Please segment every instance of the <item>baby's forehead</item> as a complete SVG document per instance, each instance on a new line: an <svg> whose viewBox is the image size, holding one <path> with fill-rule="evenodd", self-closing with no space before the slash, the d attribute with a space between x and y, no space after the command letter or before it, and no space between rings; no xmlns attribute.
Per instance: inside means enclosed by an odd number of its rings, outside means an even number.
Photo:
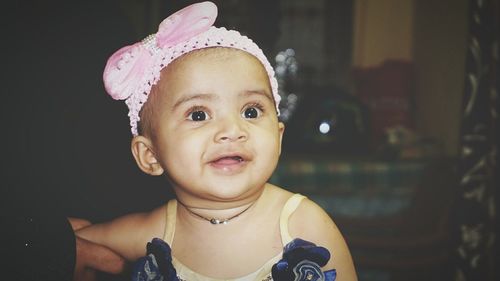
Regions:
<svg viewBox="0 0 500 281"><path fill-rule="evenodd" d="M168 69L174 69L184 62L188 61L208 59L213 59L218 61L222 61L233 58L240 57L247 58L253 61L257 64L261 66L263 71L265 71L265 69L261 62L256 57L249 53L238 49L226 47L209 47L211 48L198 49L185 54L177 58L168 65L163 71L168 71Z"/></svg>
<svg viewBox="0 0 500 281"><path fill-rule="evenodd" d="M236 67L236 72L244 72L251 76L264 80L270 92L271 86L267 72L260 60L253 55L247 52L238 49L225 47L211 47L192 51L177 58L161 70L161 74L158 83L159 88L163 88L169 84L178 82L179 80L187 80L191 84L195 82L189 77L186 79L186 72L188 76L200 69L204 69L205 66L214 64L221 65L224 70L226 68L226 64L234 69ZM210 75L219 75L218 70L211 70ZM240 63L233 63L236 61Z"/></svg>
<svg viewBox="0 0 500 281"><path fill-rule="evenodd" d="M143 124L166 112L174 112L174 105L193 96L204 94L212 94L212 98L206 95L202 97L220 101L223 99L230 98L238 94L238 101L260 98L273 104L278 115L277 105L280 97L276 93L276 84L273 71L268 69L260 58L246 51L228 47L211 47L194 50L176 58L163 68L160 73L160 79L152 86L151 91L143 109L141 119L147 120ZM214 62L217 66L212 73L197 69L206 69L204 64L209 65ZM202 86L194 87L192 85L199 85L205 83L219 88L215 90ZM246 79L233 79L233 74L241 78L243 74ZM231 94L218 97L222 92L230 92ZM227 89L225 81L234 86ZM214 78L207 80L206 75ZM229 63L221 66L220 62ZM232 69L228 73L225 69ZM192 76L193 72L199 74ZM214 81L221 81L220 84Z"/></svg>

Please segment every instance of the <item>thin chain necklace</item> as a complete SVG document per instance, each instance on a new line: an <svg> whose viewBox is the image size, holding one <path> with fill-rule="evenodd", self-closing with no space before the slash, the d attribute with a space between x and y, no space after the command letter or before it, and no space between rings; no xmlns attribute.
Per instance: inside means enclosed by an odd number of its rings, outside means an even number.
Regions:
<svg viewBox="0 0 500 281"><path fill-rule="evenodd" d="M182 202L178 200L176 201L183 206L188 212L197 217L207 221L214 225L225 224L226 224L233 219L236 218L244 213L254 205L257 200L253 202L246 208L242 211L235 215L228 218L209 218L201 215L193 211L186 205Z"/></svg>

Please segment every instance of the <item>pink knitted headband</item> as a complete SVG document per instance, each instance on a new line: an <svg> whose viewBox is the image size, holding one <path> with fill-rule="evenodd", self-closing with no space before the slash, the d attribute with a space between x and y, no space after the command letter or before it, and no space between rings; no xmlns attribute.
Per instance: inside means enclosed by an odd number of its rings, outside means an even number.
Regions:
<svg viewBox="0 0 500 281"><path fill-rule="evenodd" d="M279 114L278 106L281 98L278 93L278 84L272 67L260 48L250 39L236 31L212 26L217 16L217 7L211 2L203 2L191 5L175 13L162 21L156 34L150 35L140 42L125 47L115 52L108 60L104 71L103 78L106 90L111 97L117 100L124 100L129 109L129 115L132 134L137 135L137 124L140 119L139 113L143 105L147 100L152 86L160 79L160 71L178 57L195 50L212 47L225 47L238 49L250 53L260 61L266 70L268 75L277 110Z"/></svg>

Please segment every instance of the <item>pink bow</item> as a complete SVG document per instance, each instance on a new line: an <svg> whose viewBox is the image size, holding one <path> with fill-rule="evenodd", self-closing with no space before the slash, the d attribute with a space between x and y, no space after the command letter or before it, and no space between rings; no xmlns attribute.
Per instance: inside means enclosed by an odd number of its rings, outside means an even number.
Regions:
<svg viewBox="0 0 500 281"><path fill-rule="evenodd" d="M144 40L122 48L114 53L108 60L104 71L103 78L106 90L110 96L117 100L123 100L135 93L142 93L149 91L149 89L142 89L144 86L144 77L147 75L147 71L154 67L156 52L160 49L167 48L175 45L201 33L209 29L213 24L217 16L217 8L215 4L209 1L191 5L175 13L163 20L159 26L157 33L149 36Z"/></svg>

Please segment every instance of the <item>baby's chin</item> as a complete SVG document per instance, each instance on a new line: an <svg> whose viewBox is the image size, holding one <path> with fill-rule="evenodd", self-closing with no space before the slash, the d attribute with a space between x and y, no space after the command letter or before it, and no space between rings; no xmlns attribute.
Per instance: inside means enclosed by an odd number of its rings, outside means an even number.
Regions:
<svg viewBox="0 0 500 281"><path fill-rule="evenodd" d="M212 207L219 202L223 205L233 205L237 206L241 203L249 202L254 200L260 196L265 187L265 183L261 184L255 184L251 185L225 181L219 181L219 182L204 186L203 190L193 190L187 191L179 187L175 188L175 192L178 198L184 202L188 201L195 202L206 202L208 207L214 208Z"/></svg>

